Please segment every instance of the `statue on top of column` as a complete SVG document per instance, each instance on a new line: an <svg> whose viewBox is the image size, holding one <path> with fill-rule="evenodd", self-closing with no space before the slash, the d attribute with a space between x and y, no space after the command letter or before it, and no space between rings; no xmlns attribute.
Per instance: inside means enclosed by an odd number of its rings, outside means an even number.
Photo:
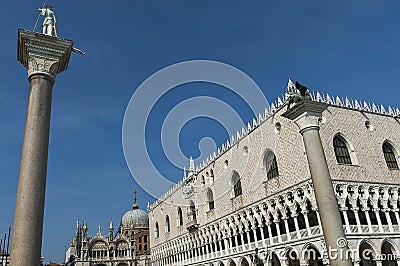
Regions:
<svg viewBox="0 0 400 266"><path fill-rule="evenodd" d="M41 15L44 16L44 20L42 25L43 29L43 34L50 35L48 36L53 36L57 37L56 20L56 18L54 13L52 10L52 6L48 5L47 5L43 8L39 8L38 11L41 12Z"/></svg>
<svg viewBox="0 0 400 266"><path fill-rule="evenodd" d="M288 87L286 93L285 92L286 97L286 101L288 105L287 109L289 109L291 104L293 103L297 103L303 100L311 100L311 96L309 91L307 87L301 84L297 81L296 81L294 85L290 79L289 80Z"/></svg>

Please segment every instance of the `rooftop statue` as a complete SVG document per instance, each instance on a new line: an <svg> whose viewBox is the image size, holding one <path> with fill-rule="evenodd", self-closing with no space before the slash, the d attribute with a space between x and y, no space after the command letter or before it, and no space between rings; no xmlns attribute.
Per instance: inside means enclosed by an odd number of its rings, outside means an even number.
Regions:
<svg viewBox="0 0 400 266"><path fill-rule="evenodd" d="M43 34L50 35L48 36L53 36L57 37L56 20L56 18L54 13L52 10L52 6L48 5L47 5L43 8L39 8L38 10L43 17L44 15L44 20L42 25L43 29Z"/></svg>
<svg viewBox="0 0 400 266"><path fill-rule="evenodd" d="M286 96L286 101L288 106L287 108L289 109L291 104L293 103L297 103L303 100L311 100L311 96L309 91L307 87L301 84L297 81L296 80L295 85L293 83L290 87L288 84L288 89L285 94ZM290 79L288 83L291 83Z"/></svg>
<svg viewBox="0 0 400 266"><path fill-rule="evenodd" d="M55 14L53 10L52 11L52 6L43 4L43 8L39 8L38 10L40 13L38 16L37 20L33 29L33 31L35 31L40 15L44 16L44 20L42 26L43 30L42 31L43 34L50 36L58 37L57 30L57 23ZM82 51L74 47L72 47L72 52L78 53L84 55L86 54Z"/></svg>

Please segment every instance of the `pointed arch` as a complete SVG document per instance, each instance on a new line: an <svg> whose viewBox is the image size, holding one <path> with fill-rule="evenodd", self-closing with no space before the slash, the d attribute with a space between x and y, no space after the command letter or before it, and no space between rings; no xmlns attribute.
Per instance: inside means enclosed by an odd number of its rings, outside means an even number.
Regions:
<svg viewBox="0 0 400 266"><path fill-rule="evenodd" d="M302 251L301 256L310 266L323 266L322 257L323 252L315 245L312 243L309 243L305 244Z"/></svg>
<svg viewBox="0 0 400 266"><path fill-rule="evenodd" d="M273 252L271 253L270 253L266 260L267 261L266 265L277 266L281 266L281 264L279 258L276 254L277 253Z"/></svg>
<svg viewBox="0 0 400 266"><path fill-rule="evenodd" d="M390 169L399 169L399 167L397 161L397 152L393 145L388 141L387 140L383 142L382 149L386 163L387 167Z"/></svg>
<svg viewBox="0 0 400 266"><path fill-rule="evenodd" d="M270 180L274 178L279 176L279 171L277 162L276 157L273 151L271 150L266 150L264 154L263 161L263 169L265 169L267 177L267 180Z"/></svg>
<svg viewBox="0 0 400 266"><path fill-rule="evenodd" d="M209 211L214 209L214 201L213 190L212 192L211 188L207 188L206 197L206 201L208 204L208 209Z"/></svg>
<svg viewBox="0 0 400 266"><path fill-rule="evenodd" d="M239 173L237 171L233 171L231 179L231 183L233 187L233 195L234 197L238 197L238 196L242 195L242 190L241 179Z"/></svg>
<svg viewBox="0 0 400 266"><path fill-rule="evenodd" d="M390 243L388 239L386 239L382 242L381 249L381 256L382 266L397 266L396 257L397 253L395 247L392 243Z"/></svg>
<svg viewBox="0 0 400 266"><path fill-rule="evenodd" d="M181 207L178 207L177 212L177 225L178 227L183 225L183 215Z"/></svg>
<svg viewBox="0 0 400 266"><path fill-rule="evenodd" d="M238 264L240 266L250 266L250 265L246 258L245 257L241 257Z"/></svg>
<svg viewBox="0 0 400 266"><path fill-rule="evenodd" d="M376 246L370 239L365 238L361 240L358 244L358 245L357 249L360 250L362 244L366 243L369 247L370 246L374 255L377 253L378 248Z"/></svg>
<svg viewBox="0 0 400 266"><path fill-rule="evenodd" d="M336 159L337 163L343 164L352 165L353 163L350 153L350 151L354 150L355 149L351 149L350 145L347 140L346 140L342 134L339 133L334 136L333 141L333 146Z"/></svg>
<svg viewBox="0 0 400 266"><path fill-rule="evenodd" d="M166 233L170 232L171 227L170 226L170 220L168 215L166 215L165 220L165 231Z"/></svg>
<svg viewBox="0 0 400 266"><path fill-rule="evenodd" d="M157 238L159 237L159 225L157 221L156 220L155 227L154 237Z"/></svg>
<svg viewBox="0 0 400 266"><path fill-rule="evenodd" d="M360 242L360 243L358 251L358 255L360 260L360 265L371 266L375 266L377 265L375 260L374 259L376 255L376 249L374 249L374 248L371 241L369 241L366 239L365 239Z"/></svg>
<svg viewBox="0 0 400 266"><path fill-rule="evenodd" d="M300 266L300 264L299 255L295 249L288 248L286 253L287 265L290 266Z"/></svg>
<svg viewBox="0 0 400 266"><path fill-rule="evenodd" d="M197 219L196 214L196 209L195 204L193 200L191 200L189 205L189 209L188 216L191 217L191 221L193 221Z"/></svg>
<svg viewBox="0 0 400 266"><path fill-rule="evenodd" d="M214 182L214 173L213 169L210 169L210 184L212 185Z"/></svg>
<svg viewBox="0 0 400 266"><path fill-rule="evenodd" d="M396 243L390 238L387 238L387 237L383 239L381 243L381 250L383 246L386 242L391 247L392 251L396 254L400 251L399 250Z"/></svg>

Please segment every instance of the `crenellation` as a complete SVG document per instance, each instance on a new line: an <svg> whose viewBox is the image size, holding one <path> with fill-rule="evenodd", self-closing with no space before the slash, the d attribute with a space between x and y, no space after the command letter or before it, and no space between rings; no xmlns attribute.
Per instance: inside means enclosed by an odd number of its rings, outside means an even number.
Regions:
<svg viewBox="0 0 400 266"><path fill-rule="evenodd" d="M364 105L362 110L365 111L371 111L370 105L364 100Z"/></svg>
<svg viewBox="0 0 400 266"><path fill-rule="evenodd" d="M270 113L268 106L264 109L264 120L266 120L269 116L269 111Z"/></svg>
<svg viewBox="0 0 400 266"><path fill-rule="evenodd" d="M275 113L276 109L276 107L274 103L272 103L271 106L271 114Z"/></svg>
<svg viewBox="0 0 400 266"><path fill-rule="evenodd" d="M387 114L385 109L383 105L381 103L380 108L381 110L379 111L383 114Z"/></svg>
<svg viewBox="0 0 400 266"><path fill-rule="evenodd" d="M376 105L374 104L376 103L372 103L372 109L371 107L372 111L373 112L378 113L379 111Z"/></svg>
<svg viewBox="0 0 400 266"><path fill-rule="evenodd" d="M316 92L312 91L310 93L311 100L315 101L316 99L315 93Z"/></svg>
<svg viewBox="0 0 400 266"><path fill-rule="evenodd" d="M345 97L345 107L349 108L353 108L353 103L347 98L349 97Z"/></svg>
<svg viewBox="0 0 400 266"><path fill-rule="evenodd" d="M324 102L325 101L323 97L318 91L316 94L316 98L312 98L314 99L318 102ZM315 93L311 94L314 95L314 94Z"/></svg>
<svg viewBox="0 0 400 266"><path fill-rule="evenodd" d="M328 94L327 93L325 98L326 100L327 105L328 104L334 104L334 102L332 100L331 96Z"/></svg>
<svg viewBox="0 0 400 266"><path fill-rule="evenodd" d="M259 112L258 117L257 123L260 124L264 121L264 118L262 114L260 113Z"/></svg>
<svg viewBox="0 0 400 266"><path fill-rule="evenodd" d="M237 131L236 136L236 140L238 143L241 138L241 136L239 132L239 131ZM214 157L214 159L215 159L215 158Z"/></svg>
<svg viewBox="0 0 400 266"><path fill-rule="evenodd" d="M362 108L360 102L357 100L355 100L354 103L354 108L358 110L361 110Z"/></svg>
<svg viewBox="0 0 400 266"><path fill-rule="evenodd" d="M234 145L236 143L234 135L232 135L231 138L231 145Z"/></svg>
<svg viewBox="0 0 400 266"><path fill-rule="evenodd" d="M277 101L277 106L280 107L284 104L284 103L279 95Z"/></svg>
<svg viewBox="0 0 400 266"><path fill-rule="evenodd" d="M252 129L251 124L250 126L250 122L248 122L247 125L247 133L249 133Z"/></svg>
<svg viewBox="0 0 400 266"><path fill-rule="evenodd" d="M388 106L388 112L387 113L392 116L394 116L395 115L391 106Z"/></svg>
<svg viewBox="0 0 400 266"><path fill-rule="evenodd" d="M256 128L258 124L257 123L256 119L254 118L253 117L252 126L252 130Z"/></svg>
<svg viewBox="0 0 400 266"><path fill-rule="evenodd" d="M343 103L342 99L338 96L336 96L336 98L335 105L339 106L343 106Z"/></svg>

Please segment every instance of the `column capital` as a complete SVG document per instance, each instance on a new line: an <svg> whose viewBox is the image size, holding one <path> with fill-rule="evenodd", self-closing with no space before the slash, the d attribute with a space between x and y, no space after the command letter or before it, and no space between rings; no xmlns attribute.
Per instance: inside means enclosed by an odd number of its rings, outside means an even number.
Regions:
<svg viewBox="0 0 400 266"><path fill-rule="evenodd" d="M73 45L73 41L61 38L50 36L21 29L18 29L18 61L28 69L28 77L30 78L37 73L47 77L53 82L57 73L58 74L67 69L69 60Z"/></svg>
<svg viewBox="0 0 400 266"><path fill-rule="evenodd" d="M312 128L319 129L319 120L322 116L322 112L329 106L325 103L317 102L310 100L303 100L285 112L282 116L289 119L294 121L299 128L301 133L306 130Z"/></svg>

